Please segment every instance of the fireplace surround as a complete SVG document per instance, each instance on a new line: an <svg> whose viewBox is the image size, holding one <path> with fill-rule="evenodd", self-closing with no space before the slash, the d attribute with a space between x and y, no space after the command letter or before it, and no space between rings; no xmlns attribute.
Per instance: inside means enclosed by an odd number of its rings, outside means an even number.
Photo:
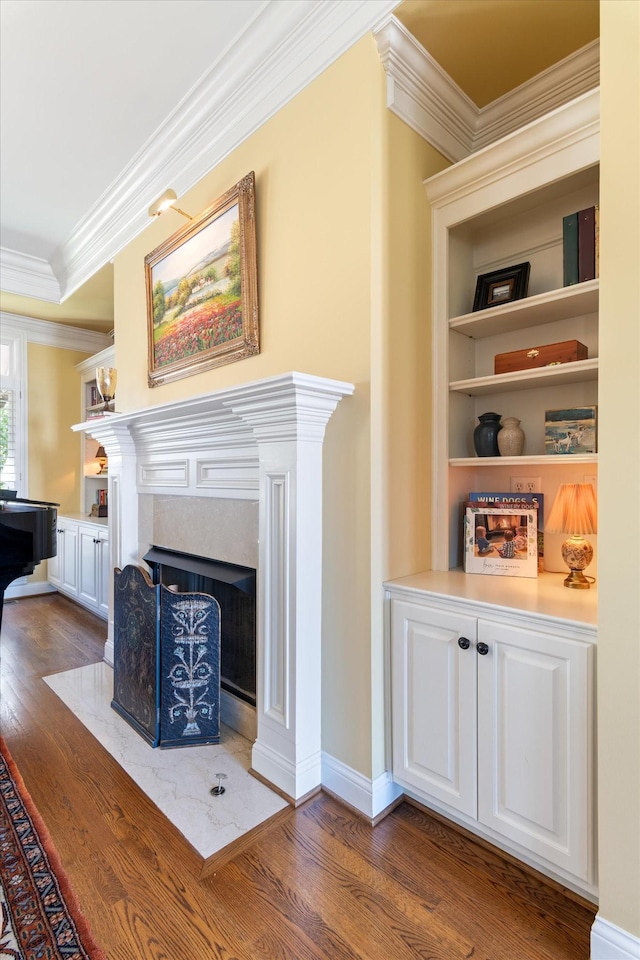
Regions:
<svg viewBox="0 0 640 960"><path fill-rule="evenodd" d="M109 515L111 568L139 562L153 542L140 540L139 503L145 495L250 501L258 503L256 738L252 750L252 769L296 804L321 785L321 714L322 476L323 444L326 425L341 399L354 393L352 384L294 372L167 404L75 425L74 430L85 431L105 447L109 460ZM105 660L113 661L113 621L111 605Z"/></svg>

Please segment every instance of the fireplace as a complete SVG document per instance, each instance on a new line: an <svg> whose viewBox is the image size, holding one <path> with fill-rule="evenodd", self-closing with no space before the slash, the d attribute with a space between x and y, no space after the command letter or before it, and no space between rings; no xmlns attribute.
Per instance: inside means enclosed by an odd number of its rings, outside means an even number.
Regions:
<svg viewBox="0 0 640 960"><path fill-rule="evenodd" d="M321 767L322 499L322 451L326 425L340 401L355 390L350 383L294 372L226 388L214 392L77 425L105 446L109 460L109 548L112 568L140 562L152 543L202 556L212 539L206 532L207 547L142 535L139 522L152 498L208 499L213 509L216 501L249 501L257 504L256 665L255 709L235 695L228 698L252 711L257 725L251 756L254 771L296 803L321 785ZM105 647L105 660L113 662L113 618L110 610L109 638ZM244 562L245 557L223 557L227 560Z"/></svg>

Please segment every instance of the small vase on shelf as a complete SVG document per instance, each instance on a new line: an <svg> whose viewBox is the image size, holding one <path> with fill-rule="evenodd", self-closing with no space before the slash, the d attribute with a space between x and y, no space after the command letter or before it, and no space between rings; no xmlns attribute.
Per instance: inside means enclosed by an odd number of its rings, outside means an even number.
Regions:
<svg viewBox="0 0 640 960"><path fill-rule="evenodd" d="M505 417L502 422L502 427L497 436L497 443L500 455L504 457L513 456L520 456L524 448L525 435L520 425L520 420L514 417Z"/></svg>
<svg viewBox="0 0 640 960"><path fill-rule="evenodd" d="M478 457L495 457L500 455L498 444L498 437L502 427L500 420L502 416L498 413L488 412L478 416L479 424L474 428L473 439L475 451Z"/></svg>

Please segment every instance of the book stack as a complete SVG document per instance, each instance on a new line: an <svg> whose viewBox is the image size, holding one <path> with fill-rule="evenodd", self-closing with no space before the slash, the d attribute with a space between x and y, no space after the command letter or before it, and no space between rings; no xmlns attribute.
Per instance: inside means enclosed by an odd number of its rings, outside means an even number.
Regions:
<svg viewBox="0 0 640 960"><path fill-rule="evenodd" d="M95 405L87 407L85 412L86 420L105 417L106 416L112 415L116 412L113 408L113 401L111 401L107 409L105 409L105 403L101 402Z"/></svg>
<svg viewBox="0 0 640 960"><path fill-rule="evenodd" d="M599 207L595 205L563 217L563 285L567 286L594 279L599 276Z"/></svg>
<svg viewBox="0 0 640 960"><path fill-rule="evenodd" d="M97 513L98 517L108 517L108 493L107 489L99 488L97 491L96 495Z"/></svg>

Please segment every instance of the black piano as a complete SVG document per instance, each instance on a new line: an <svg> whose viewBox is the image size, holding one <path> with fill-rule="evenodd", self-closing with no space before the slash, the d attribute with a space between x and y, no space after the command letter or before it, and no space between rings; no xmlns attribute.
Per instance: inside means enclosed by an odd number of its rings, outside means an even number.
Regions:
<svg viewBox="0 0 640 960"><path fill-rule="evenodd" d="M18 498L15 491L0 490L0 627L2 620L2 611L5 590L12 581L23 576L33 573L36 566L44 559L55 556L57 552L57 504Z"/></svg>

